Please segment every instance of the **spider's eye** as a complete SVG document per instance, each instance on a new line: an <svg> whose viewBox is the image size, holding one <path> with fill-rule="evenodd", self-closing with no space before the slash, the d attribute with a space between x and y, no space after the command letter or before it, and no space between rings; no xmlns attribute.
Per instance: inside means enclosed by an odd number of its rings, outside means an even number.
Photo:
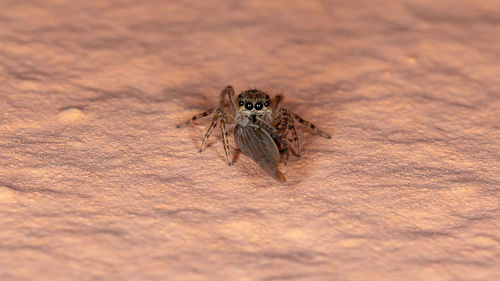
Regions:
<svg viewBox="0 0 500 281"><path fill-rule="evenodd" d="M267 100L264 104L265 107L268 107L269 106L269 102Z"/></svg>
<svg viewBox="0 0 500 281"><path fill-rule="evenodd" d="M244 102L243 101L239 101L239 106L243 106L244 104Z"/></svg>
<svg viewBox="0 0 500 281"><path fill-rule="evenodd" d="M253 108L253 104L250 102L248 102L245 104L245 108L248 110L252 110Z"/></svg>
<svg viewBox="0 0 500 281"><path fill-rule="evenodd" d="M255 109L257 110L261 110L263 107L262 103L261 102L257 102L255 105Z"/></svg>

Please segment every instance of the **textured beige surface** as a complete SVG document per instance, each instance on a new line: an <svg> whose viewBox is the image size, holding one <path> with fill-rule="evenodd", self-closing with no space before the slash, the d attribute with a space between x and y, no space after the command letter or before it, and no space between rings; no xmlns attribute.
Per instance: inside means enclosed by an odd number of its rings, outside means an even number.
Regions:
<svg viewBox="0 0 500 281"><path fill-rule="evenodd" d="M500 280L500 100L500 1L489 1L129 1L2 1L0 9L0 280L460 280ZM333 135L330 141L313 136L304 128L299 128L303 151L301 159L293 158L283 170L289 181L280 185L260 171L248 158L240 154L231 168L227 166L217 130L202 154L197 151L209 119L178 131L174 125L217 104L219 91L230 83L239 91L256 86L272 94L283 93L287 107Z"/></svg>

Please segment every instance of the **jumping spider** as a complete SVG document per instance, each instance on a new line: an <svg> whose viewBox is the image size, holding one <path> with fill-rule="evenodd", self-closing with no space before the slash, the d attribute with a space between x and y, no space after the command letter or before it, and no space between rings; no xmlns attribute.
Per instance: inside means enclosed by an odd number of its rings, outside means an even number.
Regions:
<svg viewBox="0 0 500 281"><path fill-rule="evenodd" d="M218 123L221 129L225 155L229 165L232 165L232 159L229 147L228 132L228 125L235 126L234 136L240 150L258 164L262 169L276 180L282 182L287 180L278 167L279 163L286 163L290 152L299 158L299 141L294 125L294 119L310 128L319 136L330 139L330 136L319 129L313 124L303 119L297 115L283 108L277 109L283 97L279 94L272 100L265 92L258 90L244 90L235 100L235 94L232 86L227 86L221 93L219 106L194 116L184 123L177 126L178 128L186 126L198 119L215 113L212 122L205 135L201 144L200 153L206 141ZM290 132L293 138L287 138ZM293 143L294 149L289 146Z"/></svg>

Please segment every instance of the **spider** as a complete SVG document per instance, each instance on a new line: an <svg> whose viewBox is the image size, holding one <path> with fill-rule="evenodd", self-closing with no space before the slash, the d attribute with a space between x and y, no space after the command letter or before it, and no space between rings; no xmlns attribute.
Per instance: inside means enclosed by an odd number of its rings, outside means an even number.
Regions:
<svg viewBox="0 0 500 281"><path fill-rule="evenodd" d="M214 114L213 119L201 143L200 152L202 152L204 145L216 126L220 126L225 155L230 166L232 165L232 159L229 147L228 126L234 126L234 137L240 150L258 164L263 170L279 182L285 182L286 178L279 169L279 163L286 163L290 153L298 157L300 156L298 136L294 126L294 119L310 128L319 136L329 139L332 137L322 131L313 124L284 108L277 108L284 97L277 95L273 100L265 92L255 89L243 91L235 99L235 93L232 86L227 86L221 93L219 106L194 116L189 120L177 126L179 128L184 127L203 117ZM287 138L290 133L292 138Z"/></svg>

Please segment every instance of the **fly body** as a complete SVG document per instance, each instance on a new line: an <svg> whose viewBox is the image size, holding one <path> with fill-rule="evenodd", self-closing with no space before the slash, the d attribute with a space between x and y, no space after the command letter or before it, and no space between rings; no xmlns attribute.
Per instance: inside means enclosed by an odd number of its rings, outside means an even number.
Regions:
<svg viewBox="0 0 500 281"><path fill-rule="evenodd" d="M255 162L268 174L278 181L283 182L287 180L278 167L280 162L280 153L274 140L266 130L261 127L243 126L237 125L234 134L236 142L241 151Z"/></svg>

